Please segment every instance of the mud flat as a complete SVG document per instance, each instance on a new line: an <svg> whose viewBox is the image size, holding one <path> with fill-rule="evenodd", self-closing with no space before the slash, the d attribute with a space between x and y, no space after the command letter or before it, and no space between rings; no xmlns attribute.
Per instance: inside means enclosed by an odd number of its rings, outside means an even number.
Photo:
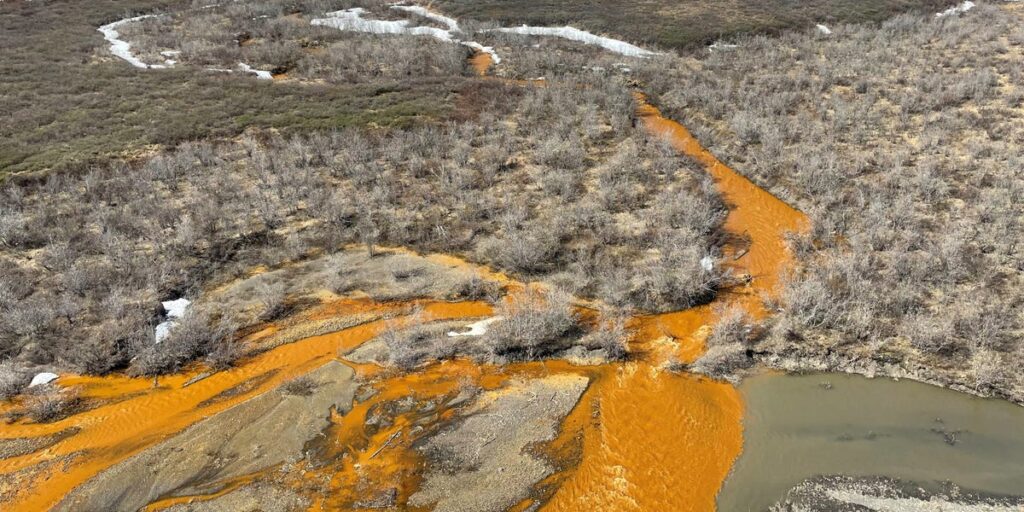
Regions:
<svg viewBox="0 0 1024 512"><path fill-rule="evenodd" d="M898 506L878 510L909 510L913 500L924 500L923 495L889 492L883 486L833 487L805 482L822 475L893 478L914 484L936 495L950 483L973 492L978 496L1021 496L1024 485L1024 408L1005 401L981 398L909 380L872 379L844 374L817 374L790 376L773 374L751 377L740 386L746 403L744 449L718 498L719 511L767 510L772 504L785 498L789 490L802 484L805 494L847 496L845 503L866 502L881 503L893 498ZM813 507L793 510L823 510ZM839 507L834 510L864 510Z"/></svg>
<svg viewBox="0 0 1024 512"><path fill-rule="evenodd" d="M351 407L354 390L352 369L338 362L331 362L307 374L316 384L307 396L289 394L280 388L253 398L188 428L177 435L106 470L72 492L59 503L55 510L137 510L156 500L179 496L205 495L219 492L227 481L283 463L301 460L305 443L327 427L331 408L343 412Z"/></svg>
<svg viewBox="0 0 1024 512"><path fill-rule="evenodd" d="M588 379L582 376L565 374L513 383L508 387L482 394L465 412L463 420L427 440L420 448L429 462L421 489L410 498L410 505L417 507L432 506L435 512L479 511L503 511L527 498L533 485L554 472L554 468L545 461L529 453L528 447L533 444L552 440L556 436L560 422L574 408L587 386Z"/></svg>

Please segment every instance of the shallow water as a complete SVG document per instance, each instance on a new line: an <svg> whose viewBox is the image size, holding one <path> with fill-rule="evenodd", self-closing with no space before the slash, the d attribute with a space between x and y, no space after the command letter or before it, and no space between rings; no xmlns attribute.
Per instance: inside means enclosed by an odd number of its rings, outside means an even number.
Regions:
<svg viewBox="0 0 1024 512"><path fill-rule="evenodd" d="M719 511L762 511L783 497L786 491L805 479L822 474L842 474L856 476L880 475L928 484L948 480L964 488L995 493L1019 493L1024 491L1024 408L1001 400L985 399L909 380L872 379L840 374L817 374L800 376L762 375L746 380L740 388L746 403L744 449L718 499ZM942 432L960 431L955 444L948 444Z"/></svg>

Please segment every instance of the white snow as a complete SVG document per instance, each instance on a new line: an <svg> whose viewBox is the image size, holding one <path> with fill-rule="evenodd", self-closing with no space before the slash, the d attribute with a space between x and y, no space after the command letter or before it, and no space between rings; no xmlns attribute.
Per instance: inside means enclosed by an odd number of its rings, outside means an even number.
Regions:
<svg viewBox="0 0 1024 512"><path fill-rule="evenodd" d="M832 30L828 27L825 25L821 24L817 24L816 27L819 32L825 35L830 35L832 34Z"/></svg>
<svg viewBox="0 0 1024 512"><path fill-rule="evenodd" d="M627 56L644 57L658 54L623 41L596 35L570 26L558 27L543 27L523 25L519 27L493 29L494 31L527 35L558 37L586 44L599 46L607 50Z"/></svg>
<svg viewBox="0 0 1024 512"><path fill-rule="evenodd" d="M710 272L714 269L714 259L710 256L705 256L700 260L700 264L703 269Z"/></svg>
<svg viewBox="0 0 1024 512"><path fill-rule="evenodd" d="M122 25L150 18L156 17L156 15L148 14L124 19L107 24L98 28L105 38L110 44L110 50L112 54L126 61L135 67L142 68L162 69L167 67L167 65L157 64L147 64L136 57L131 51L130 44L126 41L119 39L119 34L116 29Z"/></svg>
<svg viewBox="0 0 1024 512"><path fill-rule="evenodd" d="M269 72L255 69L244 63L239 62L238 66L241 72L252 73L256 75L258 79L269 80L273 80L273 75Z"/></svg>
<svg viewBox="0 0 1024 512"><path fill-rule="evenodd" d="M489 325L503 318L499 316L495 316L469 324L466 327L470 329L464 332L452 331L448 332L447 336L451 337L466 336L479 336L486 333Z"/></svg>
<svg viewBox="0 0 1024 512"><path fill-rule="evenodd" d="M448 42L454 42L451 34L446 30L434 27L408 27L409 20L398 20L392 21L364 19L361 15L367 11L358 7L345 10L329 12L326 18L315 18L309 23L316 25L332 27L340 30L378 34L394 34L427 35Z"/></svg>
<svg viewBox="0 0 1024 512"><path fill-rule="evenodd" d="M501 59L492 47L484 46L474 41L463 41L453 36L453 32L459 32L458 24L456 20L430 11L422 7L417 6L395 5L391 8L405 12L410 12L441 23L447 26L447 30L434 27L409 27L409 20L397 20L393 21L365 19L362 15L367 12L361 8L355 8L327 13L326 18L317 18L310 21L312 25L326 26L345 31L382 34L426 35L442 41L461 44L478 51L490 54L495 64L501 63Z"/></svg>
<svg viewBox="0 0 1024 512"><path fill-rule="evenodd" d="M481 52L490 54L492 58L493 64L499 64L501 61L501 59L492 47L482 45L476 42L470 41L463 41L459 43L466 46Z"/></svg>
<svg viewBox="0 0 1024 512"><path fill-rule="evenodd" d="M188 299L182 298L161 302L167 314L167 320L157 325L155 329L155 343L160 343L169 333L171 328L177 323L177 319L183 317L188 307L192 303Z"/></svg>
<svg viewBox="0 0 1024 512"><path fill-rule="evenodd" d="M956 6L951 7L945 11L935 14L939 18L957 14L962 14L974 8L976 5L972 0L966 0L960 4Z"/></svg>
<svg viewBox="0 0 1024 512"><path fill-rule="evenodd" d="M438 22L447 26L449 32L460 30L457 22L455 19L432 12L425 8L418 6L394 5L390 8L413 13L425 18Z"/></svg>
<svg viewBox="0 0 1024 512"><path fill-rule="evenodd" d="M726 50L730 50L738 48L738 45L734 44L730 44L719 42L721 41L717 41L712 44L708 46L709 51L712 51L720 49Z"/></svg>
<svg viewBox="0 0 1024 512"><path fill-rule="evenodd" d="M29 387L33 387L50 383L57 379L58 375L53 373L47 372L43 372L35 375L30 382Z"/></svg>
<svg viewBox="0 0 1024 512"><path fill-rule="evenodd" d="M174 300L161 302L169 318L179 318L183 316L186 310L191 303L188 299L182 298Z"/></svg>

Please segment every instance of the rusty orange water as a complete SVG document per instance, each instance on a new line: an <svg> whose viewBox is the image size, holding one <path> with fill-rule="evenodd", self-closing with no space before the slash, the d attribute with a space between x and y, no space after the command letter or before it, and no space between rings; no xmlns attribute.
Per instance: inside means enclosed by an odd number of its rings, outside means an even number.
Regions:
<svg viewBox="0 0 1024 512"><path fill-rule="evenodd" d="M333 509L353 504L356 490L369 481L372 488L398 487L402 501L415 490L423 463L411 447L417 437L408 426L424 419L415 413L400 413L389 427L368 431L365 419L373 406L405 396L441 404L427 424L438 425L452 417L444 401L465 383L491 390L513 376L534 376L567 372L586 373L593 381L550 449L558 453L579 444L579 465L554 475L544 483L552 484L544 510L713 510L715 496L742 444L742 404L734 387L663 369L670 361L691 362L703 351L703 341L715 319L715 307L707 305L679 312L635 317L629 323L635 330L634 361L584 369L563 363L527 363L505 367L484 367L461 361L434 365L421 372L382 378L376 395L333 418L325 458L337 462L308 470L306 478L326 477L330 492L318 495L313 509ZM81 387L86 397L117 401L50 425L14 424L0 429L0 438L37 437L77 426L82 431L39 452L0 461L0 473L11 473L46 461L85 452L62 472L48 471L24 484L12 507L19 510L42 510L58 502L68 491L109 466L195 423L316 367L378 334L383 322L373 322L336 333L313 337L273 349L232 369L184 386L198 371L162 378L155 390L150 379L65 377L63 383ZM743 288L721 295L716 303L737 303L757 318L765 314L761 296L772 295L790 258L782 239L785 232L802 230L807 220L799 213L719 162L679 124L667 119L638 95L638 113L648 130L667 139L675 148L704 164L730 207L724 229L750 242L728 266L753 278ZM491 314L490 305L427 303L427 314L435 319L481 317ZM350 313L367 303L340 301L314 314L319 318ZM265 376L253 389L204 406L199 405L226 391ZM489 54L471 62L478 73L485 74L491 65ZM522 287L502 274L490 274L514 292ZM356 366L361 376L374 376L381 370L371 365ZM438 256L437 261L461 266L465 262ZM374 305L379 308L408 309L408 305Z"/></svg>
<svg viewBox="0 0 1024 512"><path fill-rule="evenodd" d="M469 61L470 65L478 75L482 76L486 75L488 71L493 64L493 56L487 52L477 51L470 57Z"/></svg>
<svg viewBox="0 0 1024 512"><path fill-rule="evenodd" d="M742 402L735 388L730 385L661 370L666 358L689 363L701 354L704 340L715 319L715 308L709 305L683 311L634 319L642 360L611 368L588 395L600 417L591 428L585 429L583 459L542 510L551 511L608 510L623 511L715 511L715 498L742 446ZM736 303L757 319L766 315L762 297L775 294L779 277L792 258L784 243L784 233L804 229L807 221L802 214L760 188L719 161L680 124L662 116L641 94L637 94L638 114L648 132L666 139L680 152L700 162L712 176L729 209L724 228L728 233L748 239L750 245L729 264L734 272L748 274L752 279L741 289L720 295L715 303Z"/></svg>
<svg viewBox="0 0 1024 512"><path fill-rule="evenodd" d="M86 396L113 396L127 394L138 396L104 406L49 424L23 424L5 425L0 431L0 439L35 437L54 433L70 427L78 427L80 432L41 451L0 461L0 474L10 473L47 461L83 452L87 455L69 464L65 471L44 473L31 482L23 482L22 490L9 505L13 510L45 510L59 502L67 492L104 469L202 419L270 389L289 379L306 373L335 358L340 350L350 349L375 336L383 326L383 322L372 322L335 333L308 338L301 341L281 346L259 355L233 369L216 373L186 387L185 383L198 372L194 372L160 378L158 388L152 389L152 379L135 379L115 377L69 379L83 387ZM491 307L484 303L425 303L424 310L430 317L439 319L484 316L491 313ZM199 405L234 387L265 375L270 375L253 389L204 406Z"/></svg>
<svg viewBox="0 0 1024 512"><path fill-rule="evenodd" d="M753 278L745 290L741 290L742 304L754 317L762 317L764 313L761 294L772 296L777 290L779 280L793 258L785 244L785 233L807 230L808 221L805 215L756 185L748 179L727 166L701 145L684 126L663 116L642 94L637 93L638 114L648 131L669 141L677 150L701 163L716 182L716 186L729 208L724 228L729 234L749 238L749 248L730 264L737 271L747 273Z"/></svg>

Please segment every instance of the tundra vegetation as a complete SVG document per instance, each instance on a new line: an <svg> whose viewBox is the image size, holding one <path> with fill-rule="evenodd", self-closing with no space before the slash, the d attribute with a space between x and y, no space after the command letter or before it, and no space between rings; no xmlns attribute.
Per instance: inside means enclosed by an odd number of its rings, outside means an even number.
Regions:
<svg viewBox="0 0 1024 512"><path fill-rule="evenodd" d="M528 0L440 0L437 4L443 11L457 17L496 22L504 26L529 25L571 25L597 33L615 34L619 38L636 43L675 49L692 49L719 39L742 33L777 33L788 29L812 26L816 23L836 23L885 20L895 14L910 10L937 12L948 7L950 2L943 0L818 0L795 2L784 0L764 0L755 2L735 0L662 0L626 5L616 0L539 2Z"/></svg>
<svg viewBox="0 0 1024 512"><path fill-rule="evenodd" d="M650 311L677 310L708 301L730 278L721 268L701 265L701 259L719 257L725 207L703 170L635 127L633 99L620 76L566 68L558 82L537 88L477 79L452 101L466 118L402 129L347 128L303 134L252 129L232 139L188 141L142 158L90 165L75 172L58 172L5 182L0 193L0 356L11 359L0 376L6 394L24 383L22 367L43 365L95 374L124 369L139 376L172 372L200 358L215 369L225 367L245 352L237 334L255 322L269 321L285 313L292 298L282 287L270 284L251 289L258 312L243 319L217 301L202 301L202 292L261 266L273 268L359 245L373 256L381 245L455 254L523 279L545 281L557 294L511 303L506 319L494 327L494 353L507 358L540 357L580 328L567 304L568 294L599 299L612 307ZM454 44L406 45L403 37L323 34L342 47L363 48L385 63L405 45L422 52L457 52L459 65L438 73L461 72L466 53ZM183 296L198 300L158 344L153 329L162 318L159 302ZM601 326L585 343L621 358L626 335L620 321ZM478 278L459 285L467 299L494 299L494 288ZM346 72L373 78L381 71L361 64ZM181 57L203 62L206 42ZM330 285L341 294L351 288L340 274ZM394 268L395 279L411 279L417 270ZM419 71L386 67L397 76ZM351 77L328 75L322 80L354 81ZM150 58L146 44L139 44L141 59ZM184 42L153 43L156 50ZM145 40L147 18L136 35ZM553 310L533 301L565 306Z"/></svg>
<svg viewBox="0 0 1024 512"><path fill-rule="evenodd" d="M1020 217L1020 126L1022 32L1017 11L982 6L965 16L902 15L878 24L836 25L832 34L802 29L778 37L738 36L735 47L635 60L558 39L491 32L494 23L463 21L462 32L508 56L495 74L517 79L549 78L543 88L472 77L466 47L432 38L351 33L308 23L313 18L352 4L334 0L266 1L171 8L159 2L138 2L129 14L113 0L80 5L20 3L0 10L7 50L0 74L8 98L0 155L3 172L52 171L18 175L0 185L0 355L0 394L10 396L26 385L28 367L47 366L98 374L121 369L144 376L174 371L197 359L222 369L246 352L238 344L239 330L286 315L292 298L279 287L258 287L255 321L200 300L159 344L153 337L161 300L197 295L259 266L274 267L361 246L372 256L381 245L455 254L526 280L544 281L552 292L504 303L488 342L496 358L543 357L561 349L568 337L617 357L625 354L624 312L676 310L707 302L732 279L721 265L701 265L722 256L724 205L703 169L638 130L629 87L635 76L672 117L681 118L725 161L812 216L813 232L792 240L799 262L776 305L779 313L767 333L732 311L709 337L709 355L695 367L713 375L731 375L759 357L779 365L843 367L963 383L975 390L1023 398L1020 376L1009 370L1021 354L1020 259L1016 251ZM635 39L680 48L747 27L702 23L701 34L643 36L598 7L582 25ZM159 14L117 28L143 62L177 61L169 70L139 70L113 58L95 27L139 11ZM833 20L874 18L916 6L936 10L932 2L879 1L833 10ZM767 6L779 23L745 15L728 17L769 31L796 24L836 3L827 1L799 14ZM569 296L597 299L613 312L584 334L568 303ZM384 1L365 1L368 16L439 27L438 21L392 10ZM450 2L451 11L507 22L495 4ZM492 285L466 281L464 298L495 300ZM286 78L272 84L238 68L241 63ZM561 19L548 8L531 13L546 24ZM352 288L343 274L330 283L340 294ZM693 13L711 8L682 5L674 13ZM41 61L55 62L41 80Z"/></svg>
<svg viewBox="0 0 1024 512"><path fill-rule="evenodd" d="M791 241L800 264L788 278L771 334L754 350L768 362L786 367L840 369L915 377L1024 401L1024 376L1018 368L1024 354L1024 272L1021 254L1024 163L1019 148L1024 141L1024 24L1020 7L981 5L963 15L900 15L882 23L834 26L830 36L810 28L777 37L737 37L733 48L705 52L695 58L662 58L639 72L668 115L688 120L695 133L724 161L808 214L814 224L810 232Z"/></svg>
<svg viewBox="0 0 1024 512"><path fill-rule="evenodd" d="M164 0L99 0L87 2L57 1L46 2L8 1L0 4L0 91L0 176L48 171L87 173L94 164L151 154L154 149L207 138L235 137L247 129L274 129L289 134L363 126L406 127L456 116L452 94L467 83L458 73L449 76L363 72L357 81L349 69L337 72L345 81L272 84L237 71L239 62L223 62L233 73L213 72L202 66L177 65L163 70L140 70L109 54L109 45L97 27L138 14L168 14L117 27L124 36L144 35L149 28L176 18L171 12L250 14L251 33L260 34L264 25L291 26L288 19L261 18L264 14L302 12L314 14L351 5L339 0L224 2L225 6L203 9L209 1L171 2ZM429 56L435 45L386 44L374 38L362 38L362 54L353 54L365 68L404 53L408 62ZM196 32L211 31L210 40L195 32L197 47L175 39L167 49L207 58L213 40L238 48L241 43L232 40L240 35L211 26L199 26ZM256 69L274 64L285 47L294 50L297 40L258 46L266 61L248 62ZM145 54L145 62L162 63L168 56ZM147 38L132 48L146 51ZM312 46L304 54L318 53L324 47ZM177 37L174 32L164 35L164 40ZM346 37L323 33L315 37Z"/></svg>

